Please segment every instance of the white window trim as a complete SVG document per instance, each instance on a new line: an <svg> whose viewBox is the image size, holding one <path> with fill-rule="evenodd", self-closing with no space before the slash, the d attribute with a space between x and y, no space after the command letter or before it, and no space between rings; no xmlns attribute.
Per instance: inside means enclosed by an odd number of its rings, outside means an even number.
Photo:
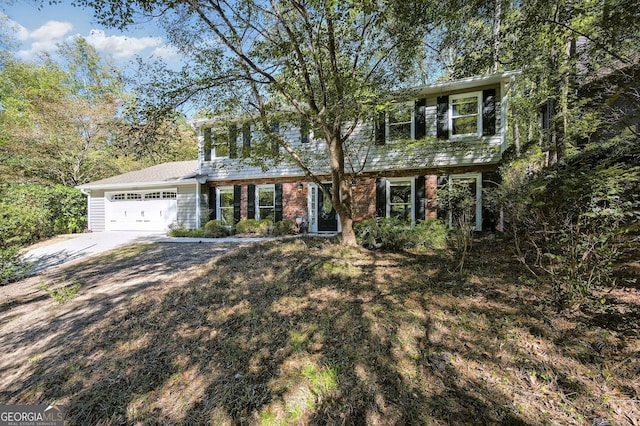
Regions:
<svg viewBox="0 0 640 426"><path fill-rule="evenodd" d="M476 179L476 224L474 228L475 231L482 231L482 173L468 173L466 174L459 174L449 175L448 184L451 191L454 179ZM452 212L449 210L448 215L449 226L452 227L453 226L452 219Z"/></svg>
<svg viewBox="0 0 640 426"><path fill-rule="evenodd" d="M415 101L407 101L403 102L399 102L395 104L399 106L402 105L408 105L411 111L410 132L410 140L415 140ZM386 142L392 142L396 140L391 137L391 130L390 115L388 112L385 116L385 136Z"/></svg>
<svg viewBox="0 0 640 426"><path fill-rule="evenodd" d="M474 92L469 92L461 93L449 96L448 115L448 121L449 137L452 139L459 139L481 137L483 133L482 124L482 115L483 107L482 103L483 95L483 91L476 91ZM454 135L453 132L453 100L458 99L471 97L474 96L477 98L477 132L473 133Z"/></svg>
<svg viewBox="0 0 640 426"><path fill-rule="evenodd" d="M234 186L222 186L220 187L216 187L216 217L218 220L222 220L223 214L222 216L221 195L221 191L225 191L230 190L233 195ZM233 224L228 224L231 225Z"/></svg>
<svg viewBox="0 0 640 426"><path fill-rule="evenodd" d="M307 202L308 210L308 216L309 232L314 233L318 233L318 224L317 209L319 208L318 203L318 192L322 190L314 183L308 183L308 198ZM337 229L338 233L342 232L340 216L336 211ZM330 182L322 182L328 184L332 182Z"/></svg>
<svg viewBox="0 0 640 426"><path fill-rule="evenodd" d="M415 178L411 177L407 178L388 178L386 181L386 218L391 218L391 187L392 183L403 182L409 181L411 186L411 196L410 200L411 208L411 224L415 224L415 213L416 209L415 202Z"/></svg>
<svg viewBox="0 0 640 426"><path fill-rule="evenodd" d="M273 208L274 214L275 217L275 184L266 184L264 185L256 185L255 190L255 216L256 220L261 220L260 214L260 210L261 206L260 207L259 190L266 188L272 189L273 193L273 198L272 202L273 204L269 206L264 206L267 207Z"/></svg>

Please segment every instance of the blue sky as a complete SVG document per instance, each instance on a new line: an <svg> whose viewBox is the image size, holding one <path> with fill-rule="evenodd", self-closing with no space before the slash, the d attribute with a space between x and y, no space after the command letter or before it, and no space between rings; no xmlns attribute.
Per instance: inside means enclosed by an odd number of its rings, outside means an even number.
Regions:
<svg viewBox="0 0 640 426"><path fill-rule="evenodd" d="M137 55L146 58L153 56L162 58L170 63L179 59L176 51L166 43L159 28L152 21L134 26L123 33L115 29L106 28L96 23L91 10L74 7L65 4L51 5L46 1L39 7L39 1L19 0L0 0L0 14L7 15L15 32L15 37L21 45L16 53L17 57L24 60L34 60L41 51L52 53L56 50L56 44L69 40L78 35L83 37L102 54L113 59L117 65L123 66Z"/></svg>

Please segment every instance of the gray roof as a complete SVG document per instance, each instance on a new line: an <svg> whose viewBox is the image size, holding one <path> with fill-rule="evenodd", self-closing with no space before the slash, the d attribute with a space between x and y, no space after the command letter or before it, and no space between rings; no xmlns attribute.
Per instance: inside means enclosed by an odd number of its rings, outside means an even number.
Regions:
<svg viewBox="0 0 640 426"><path fill-rule="evenodd" d="M77 186L81 189L106 188L114 187L119 188L129 186L155 186L163 184L177 184L198 178L198 160L192 160L188 161L182 161L165 163L115 176L84 184Z"/></svg>

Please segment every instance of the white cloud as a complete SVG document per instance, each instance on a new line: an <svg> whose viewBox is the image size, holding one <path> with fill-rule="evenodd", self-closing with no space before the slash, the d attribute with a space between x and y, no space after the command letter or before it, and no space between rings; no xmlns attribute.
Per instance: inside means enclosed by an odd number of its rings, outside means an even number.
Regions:
<svg viewBox="0 0 640 426"><path fill-rule="evenodd" d="M50 40L59 40L67 34L73 29L73 25L68 22L53 21L49 21L29 34L29 38L34 39L39 41Z"/></svg>
<svg viewBox="0 0 640 426"><path fill-rule="evenodd" d="M11 22L17 38L25 44L27 48L17 52L17 57L24 60L34 60L41 52L54 53L57 49L57 45L66 41L70 41L75 37L82 36L101 53L111 56L116 59L126 59L142 53L146 49L154 49L152 54L166 59L177 56L177 52L166 45L162 46L162 39L158 37L131 37L120 35L107 35L104 30L92 29L86 37L79 34L72 35L73 24L67 22L50 20L32 32L16 22Z"/></svg>
<svg viewBox="0 0 640 426"><path fill-rule="evenodd" d="M177 59L181 56L178 51L175 47L165 44L165 45L160 46L153 50L151 56L161 58L165 60L173 60Z"/></svg>
<svg viewBox="0 0 640 426"><path fill-rule="evenodd" d="M10 28L13 32L16 39L21 41L26 40L29 38L29 32L25 27L14 21L10 20L8 20L8 28Z"/></svg>
<svg viewBox="0 0 640 426"><path fill-rule="evenodd" d="M17 52L17 56L24 60L29 60L33 59L43 52L51 52L57 49L57 44L63 42L67 34L72 31L73 26L70 22L54 21L48 21L43 25L31 32L21 25L16 23L17 35L18 39L26 43L32 42L28 49Z"/></svg>
<svg viewBox="0 0 640 426"><path fill-rule="evenodd" d="M102 30L95 29L90 31L89 35L85 37L88 43L95 47L99 51L117 58L128 58L140 53L146 49L160 46L162 42L161 37L145 37L109 36Z"/></svg>

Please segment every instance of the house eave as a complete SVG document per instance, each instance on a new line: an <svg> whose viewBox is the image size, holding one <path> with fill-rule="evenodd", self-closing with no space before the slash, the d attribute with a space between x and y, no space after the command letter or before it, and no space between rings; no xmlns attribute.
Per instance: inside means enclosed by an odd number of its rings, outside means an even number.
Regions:
<svg viewBox="0 0 640 426"><path fill-rule="evenodd" d="M143 189L150 188L155 188L177 186L183 186L194 185L198 183L203 183L200 178L193 177L195 178L173 180L169 181L141 182L137 182L106 184L96 184L98 185L89 184L79 185L74 187L82 191L99 190L124 189L129 188Z"/></svg>

